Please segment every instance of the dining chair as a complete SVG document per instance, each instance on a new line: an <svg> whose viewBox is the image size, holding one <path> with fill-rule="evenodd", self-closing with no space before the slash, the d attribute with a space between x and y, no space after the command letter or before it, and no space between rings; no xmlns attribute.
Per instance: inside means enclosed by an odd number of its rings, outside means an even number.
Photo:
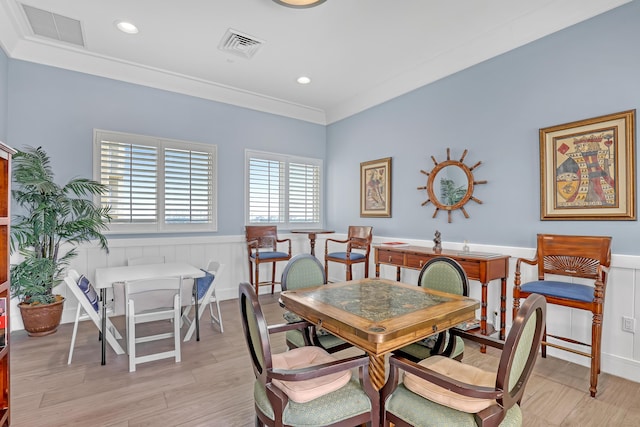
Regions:
<svg viewBox="0 0 640 427"><path fill-rule="evenodd" d="M216 287L224 270L225 265L215 261L209 261L206 268L202 269L205 273L204 277L195 279L194 286L190 290L188 286L183 286L182 297L182 304L189 303L183 308L182 319L189 327L184 338L184 342L189 341L196 329L195 317L192 319L189 317L191 310L195 305L195 298L198 298L198 319L201 319L204 312L208 305L212 324L217 324L222 334L224 332L220 307L219 300L216 295ZM185 288L188 292L185 297Z"/></svg>
<svg viewBox="0 0 640 427"><path fill-rule="evenodd" d="M147 256L128 258L127 261L127 265L131 266L135 265L156 264L165 263L165 256L159 255L155 256Z"/></svg>
<svg viewBox="0 0 640 427"><path fill-rule="evenodd" d="M162 278L125 281L125 287L128 350L129 356L129 371L134 373L137 364L173 357L176 363L181 361L180 334L181 304L180 293L182 277L166 277ZM173 350L137 356L136 344L165 339L173 338ZM138 324L160 321L171 319L172 323L166 322L166 325L171 325L171 331L142 336L136 330Z"/></svg>
<svg viewBox="0 0 640 427"><path fill-rule="evenodd" d="M533 294L526 299L514 320L510 331L505 342L486 336L466 334L468 338L503 350L496 371L489 371L442 356L434 356L417 363L394 355L389 358L390 371L389 378L382 390L383 420L386 427L392 423L399 427L471 426L521 426L523 417L520 405L525 388L536 361L545 323L546 305L544 297ZM399 382L401 371L405 372L403 383ZM465 333L454 329L453 333Z"/></svg>
<svg viewBox="0 0 640 427"><path fill-rule="evenodd" d="M418 285L426 288L459 295L468 296L468 279L464 270L456 260L446 257L435 257L426 262L420 272L418 279ZM394 351L393 354L404 357L415 362L420 361L437 354L453 358L457 360L462 360L464 353L464 340L458 336L453 337L448 330L408 345Z"/></svg>
<svg viewBox="0 0 640 427"><path fill-rule="evenodd" d="M347 239L343 240L327 238L325 241L325 276L329 278L328 269L329 262L336 262L346 265L346 281L352 280L352 264L364 263L364 277L368 279L369 269L369 258L372 239L372 226L349 226ZM345 251L335 251L329 252L330 246L335 246L335 243L346 244Z"/></svg>
<svg viewBox="0 0 640 427"><path fill-rule="evenodd" d="M302 322L268 326L253 286L247 282L239 285L239 301L244 334L256 380L253 388L256 426L352 426L364 424L371 426L379 426L379 395L372 385L368 373L369 360L365 355L339 360L317 346L307 346L290 350L280 354L272 354L269 335L310 326L309 322ZM352 373L355 368L358 372Z"/></svg>
<svg viewBox="0 0 640 427"><path fill-rule="evenodd" d="M124 354L124 350L117 340L122 338L122 336L109 319L108 315L113 313L113 310L107 309L107 319L106 318L107 329L106 333L102 335L102 328L100 304L99 297L93 286L85 276L81 275L75 270L69 269L64 280L67 286L78 301L68 358L68 364L71 364L75 344L77 336L78 326L80 321L88 319L92 320L101 335L101 339L106 339L116 354Z"/></svg>
<svg viewBox="0 0 640 427"><path fill-rule="evenodd" d="M271 285L271 294L274 294L275 284L280 282L276 281L276 262L287 261L291 258L291 239L278 239L277 232L277 226L245 226L245 233L247 248L250 281L254 286L257 294L259 294L259 286L264 285ZM272 264L271 281L260 281L259 276L260 264ZM287 252L279 251L278 244L288 243L288 248Z"/></svg>
<svg viewBox="0 0 640 427"><path fill-rule="evenodd" d="M326 280L324 268L320 262L316 257L309 254L300 254L293 257L287 264L282 274L281 285L283 291L301 289L311 287L326 285ZM287 345L289 349L297 348L310 345L316 345L326 350L327 352L332 353L351 347L351 344L322 329L318 331L313 325L306 330L294 329L286 332L285 336ZM290 311L286 311L283 316L287 322L292 323L304 320Z"/></svg>
<svg viewBox="0 0 640 427"><path fill-rule="evenodd" d="M534 259L517 258L513 294L513 314L517 313L520 299L534 293L543 295L548 303L580 310L586 310L592 313L591 336L591 343L586 343L576 338L549 334L545 328L542 344L542 357L546 357L547 346L571 352L591 359L590 368L590 394L594 398L597 392L598 376L600 372L601 356L602 322L607 280L611 259L611 236L587 236L538 234L536 255ZM522 284L521 267L523 263L537 267L537 279ZM590 352L578 350L577 345L590 348ZM573 345L558 344L558 341ZM551 343L548 338L558 340Z"/></svg>

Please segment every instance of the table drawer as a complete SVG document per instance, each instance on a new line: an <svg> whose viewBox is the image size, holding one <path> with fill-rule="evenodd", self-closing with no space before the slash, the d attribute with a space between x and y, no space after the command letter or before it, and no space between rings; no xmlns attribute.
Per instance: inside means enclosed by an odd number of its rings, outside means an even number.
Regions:
<svg viewBox="0 0 640 427"><path fill-rule="evenodd" d="M406 267L416 269L421 269L428 261L431 257L422 255L412 254L407 254L407 260Z"/></svg>
<svg viewBox="0 0 640 427"><path fill-rule="evenodd" d="M476 262L467 261L463 260L458 261L466 273L468 278L472 280L480 280L480 264Z"/></svg>
<svg viewBox="0 0 640 427"><path fill-rule="evenodd" d="M384 250L378 250L378 260L380 263L391 264L400 266L404 266L404 254L399 252Z"/></svg>

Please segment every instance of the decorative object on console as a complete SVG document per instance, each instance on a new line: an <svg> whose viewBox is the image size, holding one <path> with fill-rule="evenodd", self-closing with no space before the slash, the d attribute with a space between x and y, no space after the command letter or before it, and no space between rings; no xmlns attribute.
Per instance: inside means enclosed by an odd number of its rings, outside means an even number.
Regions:
<svg viewBox="0 0 640 427"><path fill-rule="evenodd" d="M391 217L391 157L360 163L360 217Z"/></svg>
<svg viewBox="0 0 640 427"><path fill-rule="evenodd" d="M442 249L441 242L441 234L437 229L435 233L435 237L433 240L435 244L433 248L434 252L437 253L441 253Z"/></svg>
<svg viewBox="0 0 640 427"><path fill-rule="evenodd" d="M618 113L540 129L541 207L541 220L636 220L635 201L634 135L635 109Z"/></svg>
<svg viewBox="0 0 640 427"><path fill-rule="evenodd" d="M470 167L464 164L464 159L469 151L465 149L460 160L451 160L450 155L450 149L447 147L447 160L443 162L438 163L433 155L431 158L436 166L429 172L422 170L420 172L428 176L426 185L416 188L419 190L426 190L428 195L428 199L422 203L422 207L431 202L436 208L432 218L435 218L439 210L446 210L448 214L448 222L452 223L452 217L451 212L460 208L465 218L470 218L464 207L469 200L473 200L477 203L482 204L482 201L473 196L474 186L478 184L486 184L487 180L479 181L474 181L473 170L481 164L481 161Z"/></svg>

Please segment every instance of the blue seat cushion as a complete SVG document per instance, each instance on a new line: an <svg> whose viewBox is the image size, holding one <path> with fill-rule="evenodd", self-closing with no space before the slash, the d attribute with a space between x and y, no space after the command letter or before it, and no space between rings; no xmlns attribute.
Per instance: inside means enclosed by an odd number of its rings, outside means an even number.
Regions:
<svg viewBox="0 0 640 427"><path fill-rule="evenodd" d="M568 299L570 300L586 302L592 302L594 298L594 288L590 286L566 282L542 280L538 281L529 282L521 286L521 289L526 292Z"/></svg>
<svg viewBox="0 0 640 427"><path fill-rule="evenodd" d="M82 291L87 299L96 311L97 313L99 310L99 299L97 293L87 277L86 278L83 274L78 281L77 285Z"/></svg>
<svg viewBox="0 0 640 427"><path fill-rule="evenodd" d="M205 277L196 278L197 296L198 300L202 299L212 283L215 277L213 274L203 269L200 269L205 273Z"/></svg>
<svg viewBox="0 0 640 427"><path fill-rule="evenodd" d="M331 258L335 258L345 260L347 259L347 252L335 252L327 255L327 257ZM363 259L365 258L365 255L360 253L355 252L351 252L350 254L350 258L348 258L352 261Z"/></svg>
<svg viewBox="0 0 640 427"><path fill-rule="evenodd" d="M259 257L259 259L264 260L272 259L277 258L284 258L288 257L288 253L281 252L275 251L267 251L263 252L260 252ZM256 257L254 252L252 255L251 253L251 258L255 259Z"/></svg>

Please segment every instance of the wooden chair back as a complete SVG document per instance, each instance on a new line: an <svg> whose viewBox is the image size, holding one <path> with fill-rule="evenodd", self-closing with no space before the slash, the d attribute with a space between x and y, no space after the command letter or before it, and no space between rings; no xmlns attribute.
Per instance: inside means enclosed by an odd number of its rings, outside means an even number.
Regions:
<svg viewBox="0 0 640 427"><path fill-rule="evenodd" d="M353 249L358 249L367 251L367 256L369 253L372 240L372 231L373 227L369 226L349 226L348 231L348 247L347 252L349 252Z"/></svg>
<svg viewBox="0 0 640 427"><path fill-rule="evenodd" d="M598 266L610 267L611 260L611 236L583 236L567 235L537 234L538 280L543 280L546 274L550 274L593 279L597 280L599 276Z"/></svg>
<svg viewBox="0 0 640 427"><path fill-rule="evenodd" d="M277 240L277 226L267 225L269 226L246 226L245 229L246 239L248 246L249 254L253 249L257 250L264 249L276 250Z"/></svg>

